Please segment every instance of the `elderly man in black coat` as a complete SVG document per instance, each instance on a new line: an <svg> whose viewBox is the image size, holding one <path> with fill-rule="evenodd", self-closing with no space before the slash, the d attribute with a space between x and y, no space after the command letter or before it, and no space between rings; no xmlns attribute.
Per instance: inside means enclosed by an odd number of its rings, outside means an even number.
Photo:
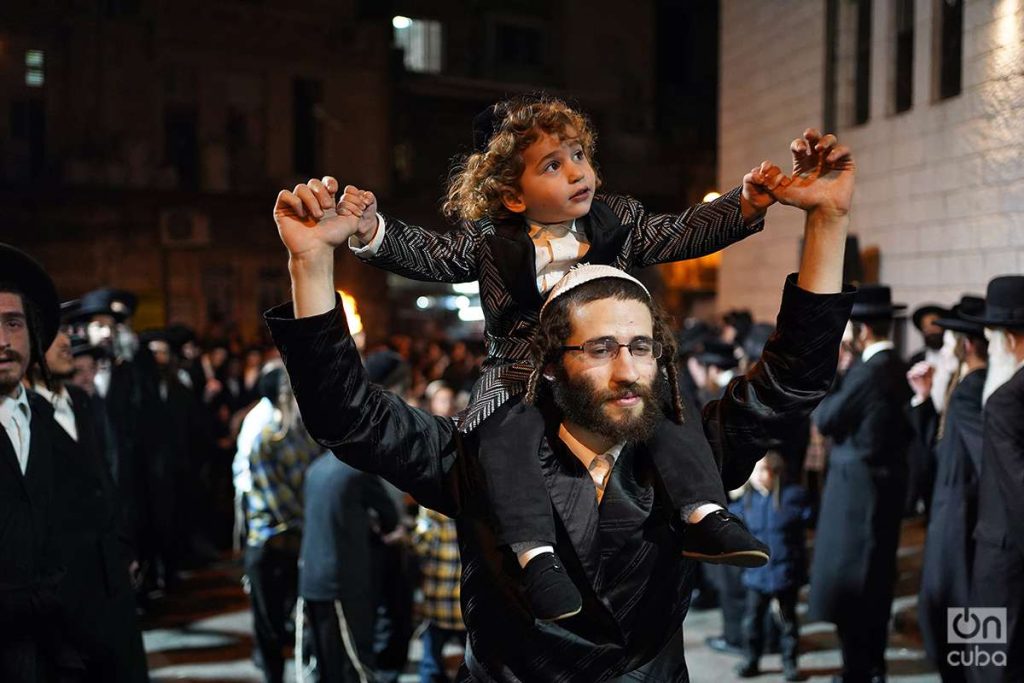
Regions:
<svg viewBox="0 0 1024 683"><path fill-rule="evenodd" d="M40 363L46 376L45 352L58 331L59 301L52 281L39 264L18 249L0 243L0 681L7 683L35 683L60 680L75 680L83 673L81 658L68 641L60 592L63 575L54 535L58 503L54 489L56 463L53 441L57 427L50 404L21 385L30 363Z"/></svg>
<svg viewBox="0 0 1024 683"><path fill-rule="evenodd" d="M1024 513L1024 355L1024 276L995 277L988 285L984 313L969 318L984 325L989 338L989 368L983 392L984 418L982 457L978 494L977 522L974 532L975 550L972 568L971 607L1006 608L1006 644L979 646L989 656L988 665L976 652L970 678L977 681L1024 681Z"/></svg>
<svg viewBox="0 0 1024 683"><path fill-rule="evenodd" d="M809 619L835 622L842 649L844 682L879 681L885 678L884 654L896 573L896 558L906 480L906 453L911 433L904 409L910 398L905 366L889 340L895 313L903 306L892 304L890 288L880 285L864 285L858 292L851 316L855 337L862 352L813 414L820 433L833 439L812 564Z"/></svg>
<svg viewBox="0 0 1024 683"><path fill-rule="evenodd" d="M924 555L918 605L919 621L927 652L946 683L966 680L966 668L949 663L948 608L961 608L969 604L970 570L974 544L971 535L975 526L982 447L982 390L986 379L987 343L982 325L965 319L964 315L978 315L984 311L984 299L965 295L948 317L939 319L934 323L956 339L955 348L962 369L952 378L955 385L943 413L939 414L931 397L934 367L924 361L915 364L907 374L915 395L909 415L920 451L927 454L935 478Z"/></svg>
<svg viewBox="0 0 1024 683"><path fill-rule="evenodd" d="M707 406L700 422L692 417L675 427L662 412L662 391L674 394L673 419L681 419L678 393L674 391L671 332L655 314L647 289L624 273L608 266L582 265L555 288L540 316L542 353L531 382L545 417L504 438L509 457L538 457L557 522L556 550L565 562L550 569L567 574L583 595L582 612L556 623L534 621L527 606L515 557L498 544L478 456L478 434L461 434L452 419L434 417L369 383L334 291L332 251L352 234L345 220L318 222L307 218L319 200L305 185L280 194L274 216L289 253L295 303L269 311L266 318L284 359L309 432L348 464L383 476L425 505L456 519L463 565L461 601L469 636L461 680L491 681L554 680L594 682L626 676L631 680L688 681L679 627L687 609L692 564L682 557L682 541L651 468L650 452L663 446L667 429L686 429L689 444L717 460L726 487L742 484L761 455L817 404L831 382L851 295L840 293L843 254L854 170L849 151L811 133L793 144L799 175L789 180L775 167L762 167L768 191L809 211L800 276L787 280L776 334L766 347L762 362L730 383L722 399Z"/></svg>

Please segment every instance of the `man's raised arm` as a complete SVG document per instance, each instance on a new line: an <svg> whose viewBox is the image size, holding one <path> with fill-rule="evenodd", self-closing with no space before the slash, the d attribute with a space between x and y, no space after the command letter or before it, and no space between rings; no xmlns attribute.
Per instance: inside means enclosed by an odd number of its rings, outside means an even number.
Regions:
<svg viewBox="0 0 1024 683"><path fill-rule="evenodd" d="M316 217L322 193L328 206L333 206L333 194L318 180L279 194L274 216L282 239L288 249L294 302L270 309L264 316L276 345L280 351L307 430L322 445L332 450L336 456L357 469L380 475L424 504L452 516L457 512L456 485L451 481L456 457L456 431L453 422L407 406L401 398L370 383L333 286L333 250L345 242L355 229L355 205L350 216Z"/></svg>
<svg viewBox="0 0 1024 683"><path fill-rule="evenodd" d="M787 278L775 333L766 345L760 361L750 371L729 383L723 398L708 405L703 413L705 431L722 467L722 479L727 489L741 485L765 450L786 438L825 396L835 375L840 341L852 304L853 292L843 290L842 275L849 209L853 190L855 167L849 149L838 145L834 135L822 136L810 129L790 146L794 157L794 174L788 178L777 167L763 168L761 180L779 201L806 210L804 241L799 275Z"/></svg>

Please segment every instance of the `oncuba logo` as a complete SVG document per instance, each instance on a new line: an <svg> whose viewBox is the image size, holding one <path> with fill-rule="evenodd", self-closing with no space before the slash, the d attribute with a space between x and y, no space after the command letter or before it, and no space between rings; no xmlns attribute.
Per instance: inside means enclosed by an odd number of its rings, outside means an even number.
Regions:
<svg viewBox="0 0 1024 683"><path fill-rule="evenodd" d="M1006 666L1006 652L1002 650L992 651L979 645L1005 645L1007 641L1007 621L1006 608L948 608L947 613L947 640L949 644L972 646L951 650L946 659L951 666Z"/></svg>

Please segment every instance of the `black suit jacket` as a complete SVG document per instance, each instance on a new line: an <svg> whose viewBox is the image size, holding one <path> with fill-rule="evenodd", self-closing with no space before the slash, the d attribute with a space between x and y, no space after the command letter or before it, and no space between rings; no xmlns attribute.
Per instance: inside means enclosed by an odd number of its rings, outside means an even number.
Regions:
<svg viewBox="0 0 1024 683"><path fill-rule="evenodd" d="M90 662L107 662L117 670L117 681L146 681L146 665L134 609L134 600L127 567L133 556L128 525L123 515L117 490L101 453L94 410L89 396L77 387L67 386L75 416L77 442L59 424L53 439L57 476L55 480L55 528L59 554L66 573L60 592L74 642Z"/></svg>
<svg viewBox="0 0 1024 683"><path fill-rule="evenodd" d="M984 408L985 418L983 454L979 485L979 505L974 537L980 542L1000 547L1024 559L1024 370L1018 370L1012 378L990 396Z"/></svg>
<svg viewBox="0 0 1024 683"><path fill-rule="evenodd" d="M375 256L368 258L370 264L419 280L445 282L479 281L481 302L485 315L488 361L480 380L475 384L468 409L460 419L460 430L470 432L508 398L522 393L531 370L529 347L543 301L536 282L536 251L521 216L507 219L482 219L442 234L386 216L384 238ZM591 246L581 262L612 265L625 270L708 255L763 229L763 219L745 226L740 209L740 188L735 188L716 200L691 207L680 214L657 214L648 211L639 201L622 195L597 195L588 214L578 220Z"/></svg>
<svg viewBox="0 0 1024 683"><path fill-rule="evenodd" d="M476 432L461 434L453 422L407 406L401 399L369 383L339 305L329 313L295 321L290 304L267 312L268 325L284 359L307 427L316 439L354 467L381 475L425 505L457 520L462 563L462 608L469 635L468 666L475 680L528 680L601 681L632 671L656 657L680 625L687 608L692 565L684 559L654 486L645 443L623 450L599 509L590 476L553 435L558 424L542 424L520 434L524 451L538 453L556 520L556 550L584 596L581 615L556 623L535 623L521 593L519 568L512 553L499 547L490 518L491 504L483 487ZM768 342L761 362L746 375L733 380L723 399L708 405L700 422L689 420L693 448L712 450L727 480L747 477L757 459L798 419L806 415L825 393L834 374L839 342L853 294L817 295L798 289L792 281L786 287L775 336ZM686 680L683 667L673 680Z"/></svg>
<svg viewBox="0 0 1024 683"><path fill-rule="evenodd" d="M810 618L836 622L841 619L860 620L858 628L875 629L888 618L896 572L896 554L906 486L906 452L911 436L905 405L911 397L905 377L906 367L893 350L882 350L865 362L856 361L815 411L814 419L822 435L832 438L825 487L823 491L811 575Z"/></svg>
<svg viewBox="0 0 1024 683"><path fill-rule="evenodd" d="M65 639L64 613L57 596L64 574L59 558L55 535L56 516L54 483L55 473L54 437L58 428L50 404L32 391L27 396L31 407L29 460L25 475L21 473L14 448L5 430L0 429L0 679L6 683L33 682L47 675L55 665L76 667L81 661Z"/></svg>

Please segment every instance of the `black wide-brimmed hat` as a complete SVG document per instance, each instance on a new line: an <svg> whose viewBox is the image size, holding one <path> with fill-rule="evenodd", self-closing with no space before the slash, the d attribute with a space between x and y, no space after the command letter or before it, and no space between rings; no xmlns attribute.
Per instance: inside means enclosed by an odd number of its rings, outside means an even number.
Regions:
<svg viewBox="0 0 1024 683"><path fill-rule="evenodd" d="M964 315L964 319L989 327L1024 328L1024 276L1018 275L1007 275L994 278L988 283L984 311L979 315Z"/></svg>
<svg viewBox="0 0 1024 683"><path fill-rule="evenodd" d="M90 356L97 360L108 358L109 354L104 348L91 344L85 336L71 334L70 336L72 356L76 358L82 356Z"/></svg>
<svg viewBox="0 0 1024 683"><path fill-rule="evenodd" d="M60 317L60 301L53 281L40 264L26 253L12 246L0 242L0 284L7 284L18 288L23 295L30 300L39 313L42 326L40 344L42 349L48 349L59 329Z"/></svg>
<svg viewBox="0 0 1024 683"><path fill-rule="evenodd" d="M952 311L938 304L929 303L920 306L913 311L912 316L912 320L915 327L920 331L922 326L922 321L925 316L931 314L935 315L939 318L949 318L953 317Z"/></svg>
<svg viewBox="0 0 1024 683"><path fill-rule="evenodd" d="M956 332L978 337L984 337L984 325L967 319L963 315L983 315L985 308L985 299L981 297L972 295L964 295L959 303L955 305L948 316L941 317L935 322L939 327Z"/></svg>
<svg viewBox="0 0 1024 683"><path fill-rule="evenodd" d="M123 322L134 314L137 306L137 297L129 291L110 288L102 288L85 293L78 301L78 305L72 317L70 313L64 317L69 322L85 321L95 315L110 315L118 322Z"/></svg>
<svg viewBox="0 0 1024 683"><path fill-rule="evenodd" d="M852 320L890 319L902 316L902 311L906 309L906 304L894 304L891 299L891 288L885 285L873 284L867 284L858 286L850 316Z"/></svg>
<svg viewBox="0 0 1024 683"><path fill-rule="evenodd" d="M736 347L730 344L717 339L710 339L705 341L703 350L696 354L695 358L703 365L709 366L713 365L721 369L726 370L737 367L739 363L736 353Z"/></svg>

